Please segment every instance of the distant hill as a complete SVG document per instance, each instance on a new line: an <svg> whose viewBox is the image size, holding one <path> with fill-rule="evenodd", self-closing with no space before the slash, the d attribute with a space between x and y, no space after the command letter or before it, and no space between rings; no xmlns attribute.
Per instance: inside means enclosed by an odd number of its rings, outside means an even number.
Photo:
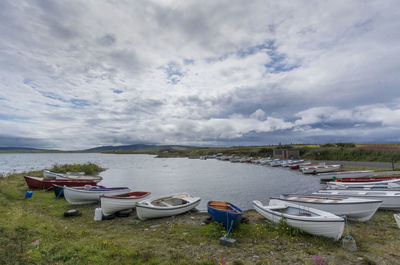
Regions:
<svg viewBox="0 0 400 265"><path fill-rule="evenodd" d="M0 147L0 152L7 153L21 152L23 153L46 152L60 152L57 150L39 149L34 148L22 147Z"/></svg>
<svg viewBox="0 0 400 265"><path fill-rule="evenodd" d="M150 152L171 151L177 151L186 150L194 148L194 147L187 146L171 145L157 145L139 144L135 144L133 145L111 146L102 146L84 150L80 150L83 152Z"/></svg>

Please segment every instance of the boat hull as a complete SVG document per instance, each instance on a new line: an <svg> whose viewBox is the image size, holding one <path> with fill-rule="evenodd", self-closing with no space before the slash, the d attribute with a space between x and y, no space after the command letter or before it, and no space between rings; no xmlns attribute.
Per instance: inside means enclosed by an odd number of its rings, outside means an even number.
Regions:
<svg viewBox="0 0 400 265"><path fill-rule="evenodd" d="M319 166L307 167L301 168L301 171L305 174L314 174L328 172L332 172L337 171L340 169L340 165L329 165L324 166Z"/></svg>
<svg viewBox="0 0 400 265"><path fill-rule="evenodd" d="M130 188L125 187L113 188L103 188L95 190L90 190L76 189L64 186L64 196L65 198L70 204L77 205L96 203L98 202L101 195L114 195L126 193L131 192Z"/></svg>
<svg viewBox="0 0 400 265"><path fill-rule="evenodd" d="M120 197L120 195L122 196L125 194L121 194L116 196L102 196L100 197L102 213L107 216L119 211L130 209L132 209L136 207L136 203L143 200L149 196L151 192L133 192L129 194L137 193L137 198L131 197Z"/></svg>
<svg viewBox="0 0 400 265"><path fill-rule="evenodd" d="M230 203L226 203L230 206L227 207L233 209L231 210L226 210L218 209L217 207L213 206L212 207L213 201L211 201L207 203L207 210L212 219L220 223L222 223L227 230L231 228L231 224L233 229L235 227L241 222L243 211L236 206Z"/></svg>
<svg viewBox="0 0 400 265"><path fill-rule="evenodd" d="M186 204L178 206L168 207L163 207L151 205L153 200L149 199L141 201L136 204L136 212L139 219L143 220L157 218L167 217L182 214L191 210L198 206L200 203L201 199L197 197L189 197L191 198ZM158 200L162 200L162 198Z"/></svg>
<svg viewBox="0 0 400 265"><path fill-rule="evenodd" d="M394 214L394 217L397 224L400 229L400 215L398 214Z"/></svg>
<svg viewBox="0 0 400 265"><path fill-rule="evenodd" d="M275 206L264 206L258 201L253 201L253 205L257 212L272 222L277 223L284 219L288 225L298 228L310 234L332 238L336 240L340 239L343 233L345 223L344 219L326 212L310 208L306 210L317 212L322 212L328 216L333 216L329 218L325 217L327 216L315 217L297 216L276 212L275 209L278 209L283 206L290 205L294 207L299 207L294 204L285 203L281 205Z"/></svg>
<svg viewBox="0 0 400 265"><path fill-rule="evenodd" d="M367 190L363 191L353 190L335 190L321 190L317 192L313 193L313 195L321 196L326 197L336 197L343 198L352 197L369 199L382 201L381 206L380 204L379 209L396 210L400 209L400 192L390 191L371 191Z"/></svg>
<svg viewBox="0 0 400 265"><path fill-rule="evenodd" d="M311 201L311 199L307 202L294 199L279 198L275 199L271 199L269 205L279 205L282 201L287 202L294 203L301 206L306 207L312 208L332 213L337 216L341 216L345 215L349 220L361 222L365 222L369 220L375 213L378 209L382 202L378 200L370 200L357 198L351 199L343 199L342 198L343 202L338 202L338 200L331 200L331 202L318 202L318 199Z"/></svg>
<svg viewBox="0 0 400 265"><path fill-rule="evenodd" d="M92 185L96 185L96 183L92 181L88 180L68 180L48 179L40 178L38 177L24 176L24 178L27 184L30 189L49 189L53 188L53 184L59 185L62 186L79 186Z"/></svg>

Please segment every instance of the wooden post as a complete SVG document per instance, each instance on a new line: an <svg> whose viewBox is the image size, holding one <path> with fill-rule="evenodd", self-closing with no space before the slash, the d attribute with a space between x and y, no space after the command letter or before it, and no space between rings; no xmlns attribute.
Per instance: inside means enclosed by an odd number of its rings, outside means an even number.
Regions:
<svg viewBox="0 0 400 265"><path fill-rule="evenodd" d="M395 170L394 163L394 159L392 159L392 170L394 171Z"/></svg>

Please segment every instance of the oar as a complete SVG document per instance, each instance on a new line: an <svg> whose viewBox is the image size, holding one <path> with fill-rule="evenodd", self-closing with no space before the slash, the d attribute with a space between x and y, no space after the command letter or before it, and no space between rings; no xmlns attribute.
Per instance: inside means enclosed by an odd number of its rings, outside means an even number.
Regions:
<svg viewBox="0 0 400 265"><path fill-rule="evenodd" d="M50 208L53 207L53 206L56 202L60 196L63 192L63 187L57 196L54 202L52 202L54 203L49 206Z"/></svg>

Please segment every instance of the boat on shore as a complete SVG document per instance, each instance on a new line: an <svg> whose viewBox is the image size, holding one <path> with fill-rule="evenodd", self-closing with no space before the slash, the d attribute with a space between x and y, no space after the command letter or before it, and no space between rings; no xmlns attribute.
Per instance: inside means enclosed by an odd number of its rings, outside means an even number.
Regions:
<svg viewBox="0 0 400 265"><path fill-rule="evenodd" d="M282 195L278 198L271 198L269 204L272 205L276 205L281 203L277 201L281 201L288 202L307 207L313 208L332 213L339 216L345 215L349 220L364 222L368 221L375 213L378 209L382 202L383 201L378 200L374 200L361 198L353 198L351 197L347 198L321 197L313 195L294 195Z"/></svg>
<svg viewBox="0 0 400 265"><path fill-rule="evenodd" d="M340 217L328 212L302 206L293 203L281 201L276 205L271 205L265 206L259 201L253 201L253 205L257 212L272 222L277 223L283 220L289 225L300 229L310 234L332 238L336 240L340 239L343 233L345 222L344 218Z"/></svg>
<svg viewBox="0 0 400 265"><path fill-rule="evenodd" d="M396 222L398 227L400 228L400 215L398 214L394 214L394 218Z"/></svg>
<svg viewBox="0 0 400 265"><path fill-rule="evenodd" d="M317 196L324 197L341 197L339 198L348 197L352 197L369 199L382 201L381 206L380 204L379 209L383 209L394 210L400 209L400 191L382 190L359 190L337 189L330 189L328 190L321 190L312 194Z"/></svg>
<svg viewBox="0 0 400 265"><path fill-rule="evenodd" d="M339 178L334 180L335 183L341 182L344 183L354 183L363 182L361 183L368 182L380 182L385 181L398 180L400 183L400 176L378 176L376 177L366 177L348 178Z"/></svg>
<svg viewBox="0 0 400 265"><path fill-rule="evenodd" d="M337 171L340 169L341 165L318 165L316 166L312 166L302 167L301 170L303 173L304 174L315 174L320 173Z"/></svg>
<svg viewBox="0 0 400 265"><path fill-rule="evenodd" d="M223 224L227 231L231 228L235 227L241 222L242 218L243 211L241 209L234 205L228 202L220 201L209 201L207 204L207 211L211 218L216 221Z"/></svg>
<svg viewBox="0 0 400 265"><path fill-rule="evenodd" d="M136 203L144 199L150 195L150 192L135 191L133 192L126 193L114 195L104 195L100 196L101 207L103 215L108 216L106 215L111 215L116 212L123 210L132 209L136 207Z"/></svg>
<svg viewBox="0 0 400 265"><path fill-rule="evenodd" d="M189 211L199 205L201 198L197 197L193 197L187 193L181 193L155 199L147 199L136 203L136 210L138 218L142 220L157 218L167 217L184 213Z"/></svg>
<svg viewBox="0 0 400 265"><path fill-rule="evenodd" d="M59 185L62 186L79 186L92 185L96 185L96 182L89 180L75 180L55 179L47 179L39 177L25 176L24 177L24 178L27 184L30 189L49 189L53 188L53 184Z"/></svg>
<svg viewBox="0 0 400 265"><path fill-rule="evenodd" d="M376 171L370 170L366 170L362 171L342 171L323 173L316 174L315 177L321 178L319 179L322 181L328 181L340 179L356 178L360 178L372 176L375 172Z"/></svg>
<svg viewBox="0 0 400 265"><path fill-rule="evenodd" d="M119 187L107 188L95 186L88 186L83 188L77 188L64 186L63 191L65 199L71 204L76 205L96 203L98 202L101 195L114 195L126 193L131 192L130 188L126 187Z"/></svg>
<svg viewBox="0 0 400 265"><path fill-rule="evenodd" d="M52 172L47 170L43 170L43 176L48 179L52 179L81 180L89 180L93 181L97 183L101 181L103 179L101 176L93 175L85 175L85 173L83 172L72 172L62 173Z"/></svg>

